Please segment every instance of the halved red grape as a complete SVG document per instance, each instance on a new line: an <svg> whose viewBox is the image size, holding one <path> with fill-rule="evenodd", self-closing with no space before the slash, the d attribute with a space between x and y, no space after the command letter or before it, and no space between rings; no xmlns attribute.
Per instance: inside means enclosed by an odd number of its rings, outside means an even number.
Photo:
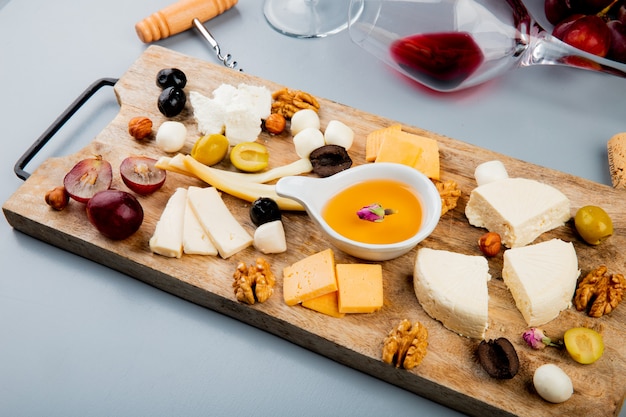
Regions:
<svg viewBox="0 0 626 417"><path fill-rule="evenodd" d="M97 192L109 189L112 182L112 168L110 163L102 158L103 157L99 155L93 158L88 158L80 161L65 175L63 182L64 186L72 199L82 203L87 203Z"/></svg>
<svg viewBox="0 0 626 417"><path fill-rule="evenodd" d="M130 156L123 160L120 166L120 174L125 184L133 191L141 195L148 195L160 189L166 180L166 171L155 166L157 160L146 156Z"/></svg>
<svg viewBox="0 0 626 417"><path fill-rule="evenodd" d="M95 226L100 233L109 238L115 240L120 240L125 239L137 231L143 222L144 214L142 206L136 198L131 194L124 191L109 189L95 194L88 202L86 208L87 216L91 224Z"/></svg>

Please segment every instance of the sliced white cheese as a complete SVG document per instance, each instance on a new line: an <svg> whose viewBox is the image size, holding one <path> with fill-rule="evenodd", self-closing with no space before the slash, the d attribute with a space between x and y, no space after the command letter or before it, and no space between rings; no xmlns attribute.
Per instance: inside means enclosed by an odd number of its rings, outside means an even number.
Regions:
<svg viewBox="0 0 626 417"><path fill-rule="evenodd" d="M248 247L253 243L253 238L241 225L235 218L226 206L217 190L213 186L192 191L188 197L189 202L194 213L205 231L210 237L217 249L221 257L227 258Z"/></svg>
<svg viewBox="0 0 626 417"><path fill-rule="evenodd" d="M447 328L465 337L483 339L488 326L488 292L487 283L491 278L487 261L485 257L468 255L442 250L436 250L428 248L419 248L417 255L414 272L414 290L419 302L428 315L439 321Z"/></svg>
<svg viewBox="0 0 626 417"><path fill-rule="evenodd" d="M283 225L281 220L276 220L274 221L262 224L255 229L253 245L256 249L265 254L282 253L287 250L287 244Z"/></svg>
<svg viewBox="0 0 626 417"><path fill-rule="evenodd" d="M150 248L153 253L169 257L181 258L183 252L182 247L184 220L184 214L186 205L187 191L185 188L177 188L168 201L155 228L154 234L149 241Z"/></svg>
<svg viewBox="0 0 626 417"><path fill-rule="evenodd" d="M471 224L477 227L484 227L490 231L500 234L503 244L509 248L523 246L530 243L543 233L563 225L571 217L569 200L564 194L552 186L533 180L521 178L505 178L476 187L471 193L465 211L466 216Z"/></svg>
<svg viewBox="0 0 626 417"><path fill-rule="evenodd" d="M183 251L185 254L208 255L217 255L218 251L208 235L203 228L192 209L188 199L187 198L184 216L183 242ZM195 192L201 188L192 186L188 188L187 197Z"/></svg>
<svg viewBox="0 0 626 417"><path fill-rule="evenodd" d="M580 273L576 253L572 243L556 239L547 241L523 247L506 250L504 256L502 276L514 299L517 307L530 327L542 325L556 318L562 310L570 307Z"/></svg>

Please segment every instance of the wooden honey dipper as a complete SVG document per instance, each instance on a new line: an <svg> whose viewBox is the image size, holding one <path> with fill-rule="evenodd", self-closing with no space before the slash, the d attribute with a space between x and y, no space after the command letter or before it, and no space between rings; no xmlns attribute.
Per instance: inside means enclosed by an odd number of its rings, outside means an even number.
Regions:
<svg viewBox="0 0 626 417"><path fill-rule="evenodd" d="M184 31L192 27L194 18L204 22L220 14L234 6L238 0L180 0L147 17L135 25L135 29L140 40L145 43L149 43L155 41L166 38Z"/></svg>

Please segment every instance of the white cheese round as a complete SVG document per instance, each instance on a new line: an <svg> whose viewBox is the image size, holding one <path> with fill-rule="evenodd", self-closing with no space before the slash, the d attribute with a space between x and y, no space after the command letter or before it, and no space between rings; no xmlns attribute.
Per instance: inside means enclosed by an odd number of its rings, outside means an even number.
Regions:
<svg viewBox="0 0 626 417"><path fill-rule="evenodd" d="M310 109L304 109L298 111L294 113L291 119L290 126L291 131L292 135L296 135L303 130L307 128L311 128L320 129L320 120L318 114L314 110Z"/></svg>
<svg viewBox="0 0 626 417"><path fill-rule="evenodd" d="M484 185L488 183L502 179L508 178L508 174L506 169L504 165L501 161L497 160L493 160L491 161L485 162L477 166L474 173L474 176L478 186Z"/></svg>
<svg viewBox="0 0 626 417"><path fill-rule="evenodd" d="M573 395L573 385L569 376L559 367L553 364L545 364L537 368L533 377L533 384L538 394L544 399L552 403L561 403L568 400Z"/></svg>
<svg viewBox="0 0 626 417"><path fill-rule="evenodd" d="M349 150L353 143L354 133L352 129L348 126L341 122L337 120L331 120L328 124L324 132L325 143L328 145L336 145L341 146L347 150Z"/></svg>
<svg viewBox="0 0 626 417"><path fill-rule="evenodd" d="M165 121L160 126L157 132L155 140L157 146L165 152L172 153L180 151L186 142L187 129L183 123L175 121Z"/></svg>
<svg viewBox="0 0 626 417"><path fill-rule="evenodd" d="M294 136L293 141L297 155L301 158L305 159L309 157L312 151L320 147L325 145L324 137L322 133L319 129L312 127L304 129Z"/></svg>

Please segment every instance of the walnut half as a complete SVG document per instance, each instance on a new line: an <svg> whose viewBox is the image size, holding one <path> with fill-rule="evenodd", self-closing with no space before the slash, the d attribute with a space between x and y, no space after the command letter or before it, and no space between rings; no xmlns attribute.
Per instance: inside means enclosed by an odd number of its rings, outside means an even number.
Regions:
<svg viewBox="0 0 626 417"><path fill-rule="evenodd" d="M449 211L454 209L457 205L459 199L461 195L461 191L458 186L456 182L452 180L442 181L437 180L433 180L434 183L441 197L442 203L442 207L441 216L442 216Z"/></svg>
<svg viewBox="0 0 626 417"><path fill-rule="evenodd" d="M405 318L396 328L390 331L383 344L382 359L385 363L394 364L397 368L402 367L406 369L411 369L420 364L427 352L428 340L428 331L421 323L417 322L413 324Z"/></svg>
<svg viewBox="0 0 626 417"><path fill-rule="evenodd" d="M311 109L316 112L320 109L320 104L314 96L306 92L299 90L291 90L286 88L273 92L272 97L274 101L271 106L271 113L275 113L282 114L286 119L290 119L297 111L305 109Z"/></svg>
<svg viewBox="0 0 626 417"><path fill-rule="evenodd" d="M604 264L587 274L579 284L574 296L574 305L578 311L588 310L588 315L596 318L609 313L614 310L623 298L623 294L626 287L626 280L622 274L607 274L607 268Z"/></svg>
<svg viewBox="0 0 626 417"><path fill-rule="evenodd" d="M275 278L267 261L262 258L257 258L256 263L248 266L243 262L239 263L233 275L234 279L233 286L235 294L237 300L251 305L257 302L265 302L273 293L273 288L275 284Z"/></svg>

